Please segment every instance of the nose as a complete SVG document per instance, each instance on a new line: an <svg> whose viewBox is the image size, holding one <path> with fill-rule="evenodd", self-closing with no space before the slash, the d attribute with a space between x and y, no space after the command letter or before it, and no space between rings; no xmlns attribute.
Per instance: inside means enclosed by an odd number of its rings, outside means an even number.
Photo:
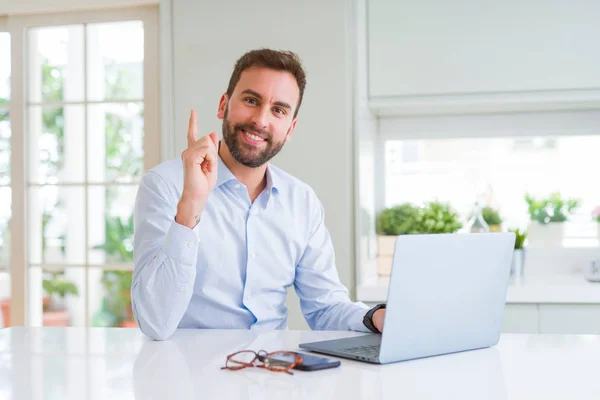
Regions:
<svg viewBox="0 0 600 400"><path fill-rule="evenodd" d="M256 128L260 130L267 130L268 124L269 115L269 111L268 107L257 107L254 112L252 117L252 121Z"/></svg>

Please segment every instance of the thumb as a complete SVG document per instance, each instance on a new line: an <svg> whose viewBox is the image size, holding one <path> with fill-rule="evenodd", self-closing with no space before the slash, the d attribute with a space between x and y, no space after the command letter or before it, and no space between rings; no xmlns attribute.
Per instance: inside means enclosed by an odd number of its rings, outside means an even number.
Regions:
<svg viewBox="0 0 600 400"><path fill-rule="evenodd" d="M216 148L218 149L218 136L215 132L211 132L209 135L213 142Z"/></svg>

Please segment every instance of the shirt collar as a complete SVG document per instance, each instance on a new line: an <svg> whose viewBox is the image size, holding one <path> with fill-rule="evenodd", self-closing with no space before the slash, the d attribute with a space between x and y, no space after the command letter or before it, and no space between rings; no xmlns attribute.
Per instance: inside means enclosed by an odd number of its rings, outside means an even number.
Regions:
<svg viewBox="0 0 600 400"><path fill-rule="evenodd" d="M218 171L217 182L216 186L218 187L231 180L236 180L235 176L232 173L225 164L219 154L218 159Z"/></svg>
<svg viewBox="0 0 600 400"><path fill-rule="evenodd" d="M275 169L268 163L266 171L266 187L271 194L274 191L279 192L283 186L282 183L283 183L281 178ZM219 154L218 159L218 173L217 182L216 186L218 187L232 180L238 181L233 174L225 164Z"/></svg>

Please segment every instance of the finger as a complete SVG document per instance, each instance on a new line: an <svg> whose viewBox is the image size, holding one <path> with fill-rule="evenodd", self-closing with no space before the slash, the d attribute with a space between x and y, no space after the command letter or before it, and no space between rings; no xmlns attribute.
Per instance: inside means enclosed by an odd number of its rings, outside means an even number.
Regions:
<svg viewBox="0 0 600 400"><path fill-rule="evenodd" d="M211 133L211 134L204 136L195 142L193 146L190 148L197 148L207 146L214 150L216 152L217 152L218 146L218 142L217 140L217 145L215 145L215 140L213 136L213 135L217 136L216 135L215 133Z"/></svg>
<svg viewBox="0 0 600 400"><path fill-rule="evenodd" d="M212 164L212 160L216 160L216 151L212 147L212 142L211 145L207 145L190 149L184 151L184 159L188 167L193 167L200 164L203 169L206 168L205 164Z"/></svg>
<svg viewBox="0 0 600 400"><path fill-rule="evenodd" d="M216 149L218 149L218 137L217 133L213 132L212 131L209 135L212 140L214 144Z"/></svg>
<svg viewBox="0 0 600 400"><path fill-rule="evenodd" d="M202 163L202 169L207 172L212 173L210 172L216 171L217 167L217 165L218 155L216 150L213 146L213 145L212 141L209 147L209 152L207 152L203 162Z"/></svg>
<svg viewBox="0 0 600 400"><path fill-rule="evenodd" d="M198 130L197 125L197 116L196 112L192 108L191 112L190 117L187 137L188 141L188 147L192 147L192 146L197 140L197 134Z"/></svg>

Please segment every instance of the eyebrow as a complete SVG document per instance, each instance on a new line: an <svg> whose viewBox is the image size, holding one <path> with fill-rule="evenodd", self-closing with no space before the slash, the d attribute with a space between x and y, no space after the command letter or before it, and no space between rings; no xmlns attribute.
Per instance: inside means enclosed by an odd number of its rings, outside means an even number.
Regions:
<svg viewBox="0 0 600 400"><path fill-rule="evenodd" d="M261 95L258 93L250 89L246 89L242 91L242 94L248 94L253 96L261 100L263 99ZM291 110L292 109L291 107L288 103L280 101L277 101L272 104Z"/></svg>

